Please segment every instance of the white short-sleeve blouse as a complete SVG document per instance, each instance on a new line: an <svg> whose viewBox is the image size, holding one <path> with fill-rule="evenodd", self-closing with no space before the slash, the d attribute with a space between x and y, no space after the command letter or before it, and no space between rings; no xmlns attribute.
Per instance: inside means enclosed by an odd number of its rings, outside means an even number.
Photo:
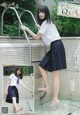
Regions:
<svg viewBox="0 0 80 115"><path fill-rule="evenodd" d="M45 45L50 46L51 42L53 42L53 41L61 39L61 38L57 29L54 23L51 21L51 23L50 23L46 21L44 21L41 26L39 30L39 34L40 32L42 34L41 38L43 41Z"/></svg>
<svg viewBox="0 0 80 115"><path fill-rule="evenodd" d="M14 75L16 74L11 74L9 77L10 81L11 79L10 86L16 86L16 88L18 84L17 83L18 78ZM20 80L19 78L19 84L23 83L22 82L21 78Z"/></svg>

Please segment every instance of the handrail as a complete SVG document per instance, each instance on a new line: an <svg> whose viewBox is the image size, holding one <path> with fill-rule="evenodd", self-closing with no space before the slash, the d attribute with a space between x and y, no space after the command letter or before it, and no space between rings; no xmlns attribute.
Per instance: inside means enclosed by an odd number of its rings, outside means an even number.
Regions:
<svg viewBox="0 0 80 115"><path fill-rule="evenodd" d="M22 11L20 15L20 20L22 16L23 15L27 12L31 14L29 15L31 15L33 20L36 26L37 24L37 23L34 16L32 12L28 10L23 10L25 11ZM20 27L19 29L19 36L20 34Z"/></svg>
<svg viewBox="0 0 80 115"><path fill-rule="evenodd" d="M32 12L28 10L26 10L22 11L22 13L20 15L20 17L25 13L27 12L30 13L33 19L35 24L37 24L37 23L34 16Z"/></svg>
<svg viewBox="0 0 80 115"><path fill-rule="evenodd" d="M9 9L13 10L15 12L17 17L20 24L21 26L22 24L22 23L18 13L14 7L8 7L5 9L4 10L1 17L1 36L3 33L3 19L5 12ZM31 44L25 31L26 30L23 30L24 34L29 46L30 54L30 66L31 64L32 57Z"/></svg>

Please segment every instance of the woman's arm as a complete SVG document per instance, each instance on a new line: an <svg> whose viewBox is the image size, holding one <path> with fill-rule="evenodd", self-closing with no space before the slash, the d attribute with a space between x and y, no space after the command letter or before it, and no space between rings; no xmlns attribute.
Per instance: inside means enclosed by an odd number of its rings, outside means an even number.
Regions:
<svg viewBox="0 0 80 115"><path fill-rule="evenodd" d="M21 85L27 90L32 93L33 93L32 90L31 91L28 87L27 88L21 80Z"/></svg>
<svg viewBox="0 0 80 115"><path fill-rule="evenodd" d="M10 78L9 80L6 88L5 94L7 97L8 92L8 88L11 82Z"/></svg>
<svg viewBox="0 0 80 115"><path fill-rule="evenodd" d="M22 30L26 30L33 38L37 40L41 38L41 34L39 33L36 34L33 32L27 27L22 25L21 28Z"/></svg>

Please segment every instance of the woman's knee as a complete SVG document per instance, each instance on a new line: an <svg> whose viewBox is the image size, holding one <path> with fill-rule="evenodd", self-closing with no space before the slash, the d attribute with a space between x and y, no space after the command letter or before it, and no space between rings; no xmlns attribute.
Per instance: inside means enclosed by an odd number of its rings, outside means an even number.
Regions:
<svg viewBox="0 0 80 115"><path fill-rule="evenodd" d="M54 77L57 76L59 76L60 72L59 70L55 70L57 71L53 71L52 73Z"/></svg>
<svg viewBox="0 0 80 115"><path fill-rule="evenodd" d="M15 101L16 101L16 97L12 97L12 100Z"/></svg>

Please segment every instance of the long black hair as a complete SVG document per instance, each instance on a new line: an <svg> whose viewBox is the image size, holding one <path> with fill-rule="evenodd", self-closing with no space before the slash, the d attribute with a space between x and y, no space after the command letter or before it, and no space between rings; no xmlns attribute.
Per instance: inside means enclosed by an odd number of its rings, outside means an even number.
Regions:
<svg viewBox="0 0 80 115"><path fill-rule="evenodd" d="M43 22L43 21L47 20L48 23L51 23L50 13L48 7L47 6L43 6L43 5L39 7L37 11L37 19L40 26ZM45 18L43 20L39 18L39 13L41 12L45 13Z"/></svg>
<svg viewBox="0 0 80 115"><path fill-rule="evenodd" d="M15 76L20 78L21 80L23 77L23 75L22 68L16 68L15 72ZM21 74L17 75L17 72L18 70L21 71Z"/></svg>

